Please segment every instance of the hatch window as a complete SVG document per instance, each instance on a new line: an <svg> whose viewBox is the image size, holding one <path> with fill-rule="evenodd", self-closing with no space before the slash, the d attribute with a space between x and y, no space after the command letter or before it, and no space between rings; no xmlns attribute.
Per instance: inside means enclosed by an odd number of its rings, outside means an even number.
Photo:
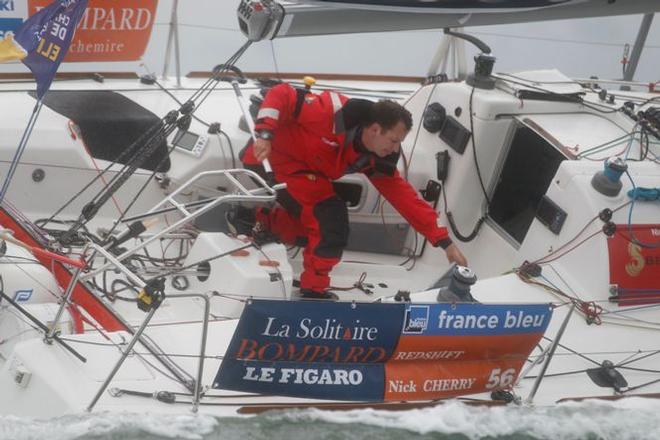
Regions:
<svg viewBox="0 0 660 440"><path fill-rule="evenodd" d="M492 194L489 214L492 220L519 244L522 243L530 227L541 199L546 192L560 164L566 158L556 148L527 126L519 125L514 135L497 183Z"/></svg>

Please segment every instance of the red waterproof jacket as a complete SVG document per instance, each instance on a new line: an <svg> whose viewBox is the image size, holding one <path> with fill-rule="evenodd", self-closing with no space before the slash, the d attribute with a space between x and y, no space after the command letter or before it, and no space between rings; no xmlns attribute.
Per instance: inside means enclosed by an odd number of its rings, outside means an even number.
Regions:
<svg viewBox="0 0 660 440"><path fill-rule="evenodd" d="M416 190L401 177L396 167L398 153L382 159L364 149L360 142L361 124L373 103L365 100L351 99L334 92L325 91L320 94L304 93L302 100L301 92L287 84L279 84L271 89L266 96L257 117L256 130L268 130L273 132L272 149L269 159L277 180L279 175L306 173L335 180L350 172L363 172L379 191L410 224L417 231L426 237L432 245L447 247L451 242L446 228L438 225L438 214L430 205L420 198ZM244 163L257 164L252 148L248 148L242 158Z"/></svg>

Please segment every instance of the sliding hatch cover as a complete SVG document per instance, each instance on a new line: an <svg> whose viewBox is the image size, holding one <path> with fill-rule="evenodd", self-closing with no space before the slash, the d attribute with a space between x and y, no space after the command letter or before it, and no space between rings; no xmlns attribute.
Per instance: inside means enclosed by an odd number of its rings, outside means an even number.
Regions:
<svg viewBox="0 0 660 440"><path fill-rule="evenodd" d="M44 104L52 110L71 120L80 130L80 134L90 154L95 158L110 161L117 161L124 164L130 159L129 155L121 156L124 151L155 125L161 123L161 118L128 98L116 92L110 91L82 91L78 90L64 91L56 91L50 90L43 99ZM165 172L170 169L170 160L167 153L167 144L164 138L153 154L142 163L142 168L153 171L163 161L158 171ZM139 151L142 147L138 145L135 151Z"/></svg>

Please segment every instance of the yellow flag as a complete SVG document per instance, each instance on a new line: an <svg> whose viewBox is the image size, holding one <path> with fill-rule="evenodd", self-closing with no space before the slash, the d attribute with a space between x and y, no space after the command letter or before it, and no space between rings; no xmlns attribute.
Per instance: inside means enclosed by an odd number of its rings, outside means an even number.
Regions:
<svg viewBox="0 0 660 440"><path fill-rule="evenodd" d="M27 56L27 52L14 40L12 32L7 32L4 39L0 40L0 62L4 62L17 60L21 60Z"/></svg>

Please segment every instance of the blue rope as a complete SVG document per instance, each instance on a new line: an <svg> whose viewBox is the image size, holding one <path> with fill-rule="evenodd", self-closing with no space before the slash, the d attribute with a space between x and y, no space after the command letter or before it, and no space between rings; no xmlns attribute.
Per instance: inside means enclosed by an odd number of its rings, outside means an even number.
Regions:
<svg viewBox="0 0 660 440"><path fill-rule="evenodd" d="M651 188L635 187L627 192L628 196L634 201L636 200L641 201L656 201L660 200L660 187L656 188Z"/></svg>
<svg viewBox="0 0 660 440"><path fill-rule="evenodd" d="M660 188L649 188L637 187L628 171L625 172L631 183L633 188L627 192L628 195L631 199L630 207L628 215L628 231L630 239L636 244L647 249L654 249L660 247L659 243L650 244L641 242L634 234L632 227L632 215L635 203L636 200L643 201L656 201L660 200Z"/></svg>

